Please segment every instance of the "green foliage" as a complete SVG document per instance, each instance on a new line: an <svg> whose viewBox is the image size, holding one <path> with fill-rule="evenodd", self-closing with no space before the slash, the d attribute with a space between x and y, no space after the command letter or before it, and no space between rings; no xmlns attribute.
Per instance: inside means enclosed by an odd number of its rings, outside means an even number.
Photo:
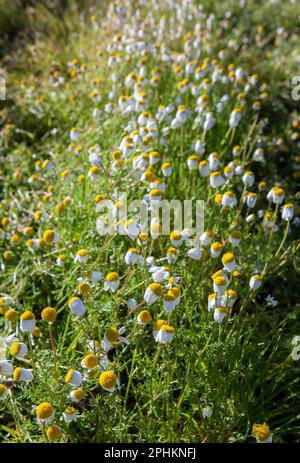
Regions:
<svg viewBox="0 0 300 463"><path fill-rule="evenodd" d="M5 442L46 442L47 437L36 421L35 407L43 402L50 402L54 411L54 421L63 431L61 442L254 442L251 434L254 423L268 422L275 442L299 442L297 403L299 392L299 364L291 355L293 337L299 335L298 275L300 270L297 219L288 223L282 220L279 208L266 201L268 190L278 185L285 190L284 203L294 203L297 216L299 166L298 142L291 136L299 130L292 125L300 116L294 112L287 81L295 70L295 37L299 29L295 4L281 1L281 16L270 14L278 8L271 2L249 1L244 9L231 0L222 3L203 1L204 11L217 15L209 35L203 19L203 56L197 58L199 66L207 56L214 60L223 48L226 55L222 64L226 70L242 66L248 76L258 72L259 83L245 97L245 110L240 124L235 131L228 132L228 119L239 102L236 82L222 85L218 81L207 91L196 82L214 110L226 90L231 99L213 129L204 135L202 127L195 125L195 99L190 90L181 95L177 86L185 76L184 71L175 73L175 62L165 62L160 53L121 55L120 61L109 67L110 46L118 41L118 33L126 35L111 2L59 2L54 9L47 1L34 4L30 14L15 3L0 1L3 12L0 25L8 35L14 36L29 23L35 34L17 54L6 54L2 62L8 70L8 100L2 103L1 114L1 228L0 258L1 336L8 337L19 325L5 320L5 311L13 306L20 314L26 310L34 312L41 335L31 339L19 330L19 338L28 345L35 343L24 359L16 359L0 344L0 358L8 358L15 367L34 368L34 380L28 383L9 382L7 378L0 377L7 390L0 402L0 439ZM138 72L143 66L150 81L152 69L159 68L160 83L154 88L146 81L142 90L151 95L145 109L155 115L160 105L174 104L177 96L193 113L182 129L172 130L165 146L155 138L141 151L158 151L162 159L154 169L156 177L162 177L161 164L167 161L172 164L173 174L167 180L166 199L202 198L205 202L205 229L215 231L215 240L223 245L220 257L213 260L207 247L206 258L196 261L188 258L186 244L179 248L177 261L171 264L170 275L179 279L181 302L172 314L166 314L161 300L148 307L154 320L164 319L176 329L172 343L163 345L154 341L152 323L140 327L135 313L128 317L127 300L132 297L141 304L146 289L152 281L147 264L128 269L124 257L128 249L139 245L126 236L102 237L96 231L95 195L103 194L110 199L119 191L127 191L129 200L142 199L148 188L134 177L132 163L113 170L112 154L128 131L127 126L133 115L118 110L118 97L133 93L123 83L130 72ZM232 160L232 148L239 143L243 152L237 163L254 173L256 181L251 191L258 193L256 206L252 211L242 204L246 188L237 174L223 187L214 191L206 179L188 169L187 159L192 153L191 144L204 136L206 145L204 160L212 152L219 152L222 171ZM107 328L125 326L129 344L115 342L108 351L109 366L97 367L95 375L83 383L84 397L74 405L69 395L72 388L64 380L70 368L83 372L82 359L93 350L88 341L102 342ZM238 298L222 324L216 323L207 308L207 299L212 290L212 274L222 268L221 255L234 251L238 273L230 276L230 289L236 290ZM186 53L184 35L195 32L195 18L182 16L180 37L165 32L159 41L167 43L167 51ZM171 236L163 236L140 247L143 257L154 256L157 265L165 265ZM152 12L148 2L141 12L154 19L149 28L156 31L163 13L171 24L177 24L176 11L163 4ZM103 281L92 284L91 273L99 270L104 276L113 271L121 276L117 293L104 292ZM89 177L88 149L100 143L102 164L100 176L93 182ZM99 374L106 369L114 371L121 385L113 394L99 386ZM52 326L55 344L56 371L49 327L41 318L41 311L48 306L57 308L57 319ZM87 310L87 318L79 319L71 314L67 301L75 295L82 299ZM40 239L49 228L59 234L59 241L34 250L30 239ZM236 194L239 203L232 209L219 206L214 196L229 190ZM60 418L68 405L75 406L79 419L68 425ZM255 273L263 274L263 285L256 291L249 291L249 278ZM232 248L227 237L234 228L242 232L240 247ZM83 248L90 253L85 265L73 262L76 252ZM263 129L251 105L258 99L261 103L260 120L267 118L269 122ZM260 146L265 149L265 162L252 161L253 151ZM73 126L80 128L80 137L70 149L70 130ZM136 6L127 4L127 22L137 21ZM78 278L90 283L92 291L80 294ZM202 411L207 407L212 407L213 415L206 419ZM33 227L33 237L24 236L24 227ZM63 254L66 258L64 266L57 266L57 258ZM267 191L259 190L258 182L266 181ZM42 163L50 160L54 167L48 171ZM253 224L245 218L254 211L256 215ZM96 102L90 93L97 91L102 99ZM116 111L104 109L109 102L114 103ZM263 220L267 213L272 226L268 228ZM221 26L226 11L233 15ZM278 27L284 27L286 36L282 40ZM99 120L93 116L92 109L100 110ZM167 123L158 123L159 136ZM57 209L70 196L71 204ZM270 294L278 305L265 301ZM226 46L231 39L236 43L232 48ZM5 258L7 251L12 252L12 260Z"/></svg>

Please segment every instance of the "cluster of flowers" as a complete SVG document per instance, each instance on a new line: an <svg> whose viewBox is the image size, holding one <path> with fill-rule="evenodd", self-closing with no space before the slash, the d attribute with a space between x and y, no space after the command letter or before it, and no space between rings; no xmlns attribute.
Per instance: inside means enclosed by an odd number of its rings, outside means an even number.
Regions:
<svg viewBox="0 0 300 463"><path fill-rule="evenodd" d="M85 334L85 326L90 333L84 340L86 353L80 360L81 367L65 366L69 370L65 377L70 405L58 415L50 403L44 402L36 406L37 422L51 440L59 440L62 434L60 420L69 423L79 418L78 409L73 406L83 400L85 382L96 377L104 390L112 393L121 387L116 371L109 359L110 350L121 344L125 346L131 341L124 335L134 316L139 327L151 326L154 344L170 344L176 337L176 328L172 314L180 307L182 290L186 283L184 271L179 275L180 263L205 266L212 280L213 292L208 295L208 311L213 313L213 320L219 324L229 319L246 277L248 293L241 302L242 308L261 286L269 267L259 268L243 263L242 250L248 230L261 230L269 253L275 235L281 233L280 217L286 230L275 256L279 255L290 226L294 219L295 206L286 200L287 194L281 182L270 184L267 175L260 176L268 162L269 154L280 141L266 138L263 131L268 122L260 117L260 112L268 97L267 86L257 75L249 75L245 69L230 62L231 50L212 50L210 37L213 20L196 1L181 2L169 2L176 12L175 17L162 16L157 23L150 9L144 14L143 5L130 15L128 1L116 6L110 13L120 25L121 32L115 35L97 58L107 70L111 86L108 96L100 93L104 79L97 77L99 64L93 67L76 59L68 64L67 76L57 69L51 76L53 90L61 92L72 82L90 82L85 89L92 104L92 117L96 128L105 118L118 116L126 121L121 138L104 150L99 143L92 145L84 127L70 127L68 151L76 162L73 171L66 160L51 152L34 163L35 172L26 180L20 170L14 171L14 181L36 193L33 210L18 217L7 208L7 214L3 214L1 236L4 243L3 270L17 266L21 258L47 262L55 255L53 266L64 272L82 271L77 287L69 288L68 307ZM12 384L39 380L34 367L35 346L44 328L36 326L36 314L22 307L9 295L2 295L0 310L6 321L5 349L11 358L0 359L0 397L4 400ZM152 216L149 232L143 228L142 218L137 215L122 221L125 204L117 199L118 187L123 181L132 199L141 198L148 211L153 213L163 200L174 193L179 176L187 181L188 193L206 200L208 228L197 237L193 229L174 230L165 238L159 216ZM102 339L89 339L94 333L89 311L101 284L110 298L126 303L129 311L122 326L106 325ZM65 216L80 214L84 207L90 208L93 195L96 223L92 235L94 245L79 249L74 247L75 241L65 242L62 222ZM115 268L105 275L94 257L95 244L110 226L123 238L117 237L127 249L117 266L126 269L124 273ZM62 311L49 306L41 311L41 320L48 324L55 375L57 374L55 344L52 326ZM145 286L142 300L125 299L134 267L141 267L140 277ZM267 424L254 424L253 431L258 441L271 441L272 437ZM173 88L164 95L159 92L167 73L172 73ZM293 117L291 139L297 142L299 138L299 115ZM185 20L193 14L195 19L193 32L185 33ZM31 369L16 366L19 360L31 365ZM222 134L219 146L214 145L217 131ZM58 181L62 188L57 194L52 184ZM79 187L86 196L84 202L76 192ZM97 215L105 207L110 211L110 215ZM208 418L212 412L209 408L202 412ZM112 240L105 239L103 246L108 246ZM97 31L97 20L91 19Z"/></svg>

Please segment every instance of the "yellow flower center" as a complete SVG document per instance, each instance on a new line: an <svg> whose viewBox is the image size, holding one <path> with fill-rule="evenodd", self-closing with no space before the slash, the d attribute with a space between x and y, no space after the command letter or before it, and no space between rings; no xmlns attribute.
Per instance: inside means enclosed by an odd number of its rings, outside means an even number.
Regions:
<svg viewBox="0 0 300 463"><path fill-rule="evenodd" d="M218 276L220 277L216 277L214 280L214 282L215 282L217 286L226 286L226 281L224 277Z"/></svg>
<svg viewBox="0 0 300 463"><path fill-rule="evenodd" d="M46 230L43 234L43 239L48 243L52 243L54 239L55 235L53 230Z"/></svg>
<svg viewBox="0 0 300 463"><path fill-rule="evenodd" d="M242 235L242 233L240 231L236 230L237 231L232 231L230 235L233 238L237 239L241 239Z"/></svg>
<svg viewBox="0 0 300 463"><path fill-rule="evenodd" d="M137 253L138 255L139 252L137 248L130 248L128 251L128 252L133 253Z"/></svg>
<svg viewBox="0 0 300 463"><path fill-rule="evenodd" d="M234 261L234 255L231 253L227 253L222 256L222 263L225 264L230 263Z"/></svg>
<svg viewBox="0 0 300 463"><path fill-rule="evenodd" d="M74 407L70 406L69 406L65 409L64 413L69 414L67 415L71 415L75 413L76 411Z"/></svg>
<svg viewBox="0 0 300 463"><path fill-rule="evenodd" d="M223 276L223 272L224 271L220 270L216 272L211 276L212 280L215 280L217 277L222 276Z"/></svg>
<svg viewBox="0 0 300 463"><path fill-rule="evenodd" d="M57 314L55 309L51 307L47 307L41 312L41 316L42 320L43 320L49 323L53 323L56 319Z"/></svg>
<svg viewBox="0 0 300 463"><path fill-rule="evenodd" d="M259 441L263 441L267 440L270 436L270 430L269 426L265 423L261 424L256 424L256 422L253 426L253 432L255 436Z"/></svg>
<svg viewBox="0 0 300 463"><path fill-rule="evenodd" d="M139 313L139 318L143 324L147 324L147 323L151 322L152 318L152 317L149 311L148 310L144 310Z"/></svg>
<svg viewBox="0 0 300 463"><path fill-rule="evenodd" d="M177 253L176 248L172 247L170 247L167 251L168 254L171 254L176 255Z"/></svg>
<svg viewBox="0 0 300 463"><path fill-rule="evenodd" d="M140 233L139 236L139 240L140 238L141 242L143 242L147 241L148 237L149 236L145 233Z"/></svg>
<svg viewBox="0 0 300 463"><path fill-rule="evenodd" d="M175 328L167 324L164 324L161 326L161 330L167 333L171 333L170 334L175 332Z"/></svg>
<svg viewBox="0 0 300 463"><path fill-rule="evenodd" d="M74 370L75 369L70 369L68 373L67 373L65 378L65 382L68 383L70 382L73 376Z"/></svg>
<svg viewBox="0 0 300 463"><path fill-rule="evenodd" d="M152 191L151 189L150 196L153 197L157 197L161 196L161 191L158 189L153 189Z"/></svg>
<svg viewBox="0 0 300 463"><path fill-rule="evenodd" d="M118 329L114 327L112 327L107 329L105 334L106 338L109 342L116 342L120 336L119 333Z"/></svg>
<svg viewBox="0 0 300 463"><path fill-rule="evenodd" d="M43 403L42 403L36 407L36 414L39 419L44 420L50 418L53 412L53 408L52 405L46 402L45 402Z"/></svg>
<svg viewBox="0 0 300 463"><path fill-rule="evenodd" d="M91 369L95 368L98 364L98 358L93 354L89 354L84 357L84 362L85 366Z"/></svg>
<svg viewBox="0 0 300 463"><path fill-rule="evenodd" d="M166 321L162 319L158 319L158 320L154 322L153 328L155 331L159 331L164 324L166 324Z"/></svg>
<svg viewBox="0 0 300 463"><path fill-rule="evenodd" d="M15 357L19 352L20 350L20 343L16 341L17 342L13 342L10 347L10 354Z"/></svg>
<svg viewBox="0 0 300 463"><path fill-rule="evenodd" d="M76 256L82 257L87 255L88 253L89 252L85 249L80 249L76 254L78 255Z"/></svg>
<svg viewBox="0 0 300 463"><path fill-rule="evenodd" d="M154 283L150 284L148 288L149 288L150 292L151 291L157 296L161 297L163 294L163 289L161 285L157 283Z"/></svg>
<svg viewBox="0 0 300 463"><path fill-rule="evenodd" d="M41 333L41 332L40 328L36 327L35 327L32 332L32 335L37 338L40 337Z"/></svg>
<svg viewBox="0 0 300 463"><path fill-rule="evenodd" d="M118 273L116 272L111 272L106 275L106 280L110 282L116 281L120 278Z"/></svg>
<svg viewBox="0 0 300 463"><path fill-rule="evenodd" d="M216 251L220 251L222 248L222 244L218 242L213 242L211 246L212 250Z"/></svg>
<svg viewBox="0 0 300 463"><path fill-rule="evenodd" d="M180 231L177 231L175 230L171 232L170 236L171 240L176 241L182 240L181 239L182 236Z"/></svg>
<svg viewBox="0 0 300 463"><path fill-rule="evenodd" d="M233 290L230 289L226 291L225 290L224 295L225 297L233 299L237 298L237 293Z"/></svg>
<svg viewBox="0 0 300 463"><path fill-rule="evenodd" d="M82 400L83 396L83 390L81 388L77 388L79 389L76 389L73 391L74 395L77 400Z"/></svg>
<svg viewBox="0 0 300 463"><path fill-rule="evenodd" d="M90 171L93 175L97 175L100 174L101 170L98 166L92 166L90 170Z"/></svg>
<svg viewBox="0 0 300 463"><path fill-rule="evenodd" d="M26 311L20 316L20 320L34 320L35 318L34 314L30 311Z"/></svg>
<svg viewBox="0 0 300 463"><path fill-rule="evenodd" d="M13 375L14 382L15 380L16 382L20 380L19 379L21 374L21 369L22 368L19 367L15 368Z"/></svg>
<svg viewBox="0 0 300 463"><path fill-rule="evenodd" d="M112 372L110 371L106 371L102 373L99 378L99 382L102 387L107 389L111 389L115 387L117 378L116 379L116 375Z"/></svg>
<svg viewBox="0 0 300 463"><path fill-rule="evenodd" d="M60 429L56 426L52 426L47 429L47 435L48 439L52 441L56 441L61 437L62 433Z"/></svg>
<svg viewBox="0 0 300 463"><path fill-rule="evenodd" d="M0 384L0 397L2 397L4 395L5 391L5 386L2 384Z"/></svg>
<svg viewBox="0 0 300 463"><path fill-rule="evenodd" d="M16 320L17 316L17 311L13 309L8 310L5 314L5 319L10 322L14 322Z"/></svg>
<svg viewBox="0 0 300 463"><path fill-rule="evenodd" d="M34 231L32 227L26 227L24 231L25 235L29 237L33 235Z"/></svg>
<svg viewBox="0 0 300 463"><path fill-rule="evenodd" d="M90 285L88 284L90 283L85 282L81 282L78 287L79 292L80 292L84 294L88 293L91 289Z"/></svg>
<svg viewBox="0 0 300 463"><path fill-rule="evenodd" d="M173 301L176 299L175 295L173 293L168 291L168 292L164 297L164 299L166 302Z"/></svg>

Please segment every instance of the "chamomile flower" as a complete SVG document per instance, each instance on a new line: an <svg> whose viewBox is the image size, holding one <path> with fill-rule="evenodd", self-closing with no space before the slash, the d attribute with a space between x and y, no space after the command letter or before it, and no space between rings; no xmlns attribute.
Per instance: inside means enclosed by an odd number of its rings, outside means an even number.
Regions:
<svg viewBox="0 0 300 463"><path fill-rule="evenodd" d="M95 369L98 365L99 364L99 360L97 356L94 354L87 354L83 359L81 363L81 366L86 369L91 370Z"/></svg>
<svg viewBox="0 0 300 463"><path fill-rule="evenodd" d="M44 232L42 237L48 245L49 244L58 242L60 238L58 234L54 231L50 229L49 229Z"/></svg>
<svg viewBox="0 0 300 463"><path fill-rule="evenodd" d="M255 178L254 174L250 171L246 171L243 176L242 178L243 184L250 187L254 184Z"/></svg>
<svg viewBox="0 0 300 463"><path fill-rule="evenodd" d="M140 233L141 229L140 225L136 222L134 220L130 219L131 220L127 220L124 225L124 229L129 238L133 240L138 237L139 233Z"/></svg>
<svg viewBox="0 0 300 463"><path fill-rule="evenodd" d="M222 257L222 262L224 267L226 271L231 273L232 272L235 270L236 265L234 256L232 253L228 252L229 253L225 253Z"/></svg>
<svg viewBox="0 0 300 463"><path fill-rule="evenodd" d="M120 284L120 277L118 273L116 272L111 272L107 274L105 278L104 289L106 291L110 291L114 293L118 288Z"/></svg>
<svg viewBox="0 0 300 463"><path fill-rule="evenodd" d="M242 233L240 231L236 230L235 230L231 232L230 231L229 237L229 241L233 247L238 247L240 244L242 236Z"/></svg>
<svg viewBox="0 0 300 463"><path fill-rule="evenodd" d="M83 379L81 374L80 372L73 369L70 369L66 375L65 377L65 381L66 383L72 385L70 386L79 387L82 383Z"/></svg>
<svg viewBox="0 0 300 463"><path fill-rule="evenodd" d="M285 195L284 191L282 188L278 187L273 187L269 192L267 195L267 199L275 204L280 204L283 202Z"/></svg>
<svg viewBox="0 0 300 463"><path fill-rule="evenodd" d="M219 298L219 302L221 306L226 307L226 306L230 308L233 306L237 298L237 294L236 291L229 289L230 290L226 290L223 295Z"/></svg>
<svg viewBox="0 0 300 463"><path fill-rule="evenodd" d="M114 392L119 386L119 381L116 376L114 372L107 370L109 371L105 371L100 375L99 379L99 383L102 388L110 392Z"/></svg>
<svg viewBox="0 0 300 463"><path fill-rule="evenodd" d="M144 259L143 256L141 256L138 249L134 248L130 248L127 252L125 256L125 261L127 265L142 264L144 263Z"/></svg>
<svg viewBox="0 0 300 463"><path fill-rule="evenodd" d="M257 194L255 193L251 193L251 192L247 194L246 193L245 199L246 205L250 208L251 208L255 207L257 199Z"/></svg>
<svg viewBox="0 0 300 463"><path fill-rule="evenodd" d="M228 309L225 307L219 306L214 309L214 320L218 323L222 323L227 315L228 313Z"/></svg>
<svg viewBox="0 0 300 463"><path fill-rule="evenodd" d="M178 257L177 251L175 247L172 247L168 248L166 257L169 265L176 261Z"/></svg>
<svg viewBox="0 0 300 463"><path fill-rule="evenodd" d="M64 254L60 254L57 259L56 262L58 267L64 267L64 266L66 263L66 256Z"/></svg>
<svg viewBox="0 0 300 463"><path fill-rule="evenodd" d="M187 164L189 170L194 171L192 170L197 170L199 161L197 156L196 155L192 155L188 157Z"/></svg>
<svg viewBox="0 0 300 463"><path fill-rule="evenodd" d="M22 332L27 333L32 333L32 332L35 327L36 323L34 314L30 311L25 311L20 317L20 328Z"/></svg>
<svg viewBox="0 0 300 463"><path fill-rule="evenodd" d="M69 397L72 402L76 403L80 402L83 398L84 395L83 390L82 388L75 388L77 389L73 389L69 394Z"/></svg>
<svg viewBox="0 0 300 463"><path fill-rule="evenodd" d="M285 204L282 208L282 219L286 221L290 221L293 217L294 213L294 208L293 204L288 203L290 204Z"/></svg>
<svg viewBox="0 0 300 463"><path fill-rule="evenodd" d="M212 188L216 188L223 185L225 182L225 181L220 172L218 171L214 172L213 171L210 175L210 185Z"/></svg>
<svg viewBox="0 0 300 463"><path fill-rule="evenodd" d="M161 236L162 232L162 227L160 223L159 224L156 220L152 222L150 226L150 232L151 238L155 240L159 238Z"/></svg>
<svg viewBox="0 0 300 463"><path fill-rule="evenodd" d="M56 320L57 314L56 309L55 309L51 307L46 307L46 308L42 310L41 315L42 320L47 322L47 323L51 324Z"/></svg>
<svg viewBox="0 0 300 463"><path fill-rule="evenodd" d="M250 288L250 290L254 291L255 290L259 289L262 283L262 278L259 274L255 274L251 276L249 284Z"/></svg>
<svg viewBox="0 0 300 463"><path fill-rule="evenodd" d="M171 244L176 248L180 246L181 245L183 241L183 237L181 232L177 230L175 230L171 232L170 237Z"/></svg>
<svg viewBox="0 0 300 463"><path fill-rule="evenodd" d="M217 258L220 254L222 250L223 247L221 243L219 242L215 242L211 244L210 249L211 254L212 258Z"/></svg>
<svg viewBox="0 0 300 463"><path fill-rule="evenodd" d="M70 138L73 142L78 140L78 139L80 135L80 130L78 128L74 127L73 127L70 132Z"/></svg>
<svg viewBox="0 0 300 463"><path fill-rule="evenodd" d="M36 407L37 424L44 424L42 425L48 426L49 424L52 420L54 416L53 408L51 404L46 402L44 402L40 404Z"/></svg>
<svg viewBox="0 0 300 463"><path fill-rule="evenodd" d="M139 325L145 325L150 323L152 319L151 313L147 310L143 310L138 314L137 319L137 321Z"/></svg>
<svg viewBox="0 0 300 463"><path fill-rule="evenodd" d="M235 128L239 125L241 118L241 110L238 108L236 108L231 112L230 117L229 124L230 128Z"/></svg>
<svg viewBox="0 0 300 463"><path fill-rule="evenodd" d="M163 175L165 176L163 177L170 177L172 174L172 168L170 163L166 162L167 163L163 163L162 167L161 167Z"/></svg>
<svg viewBox="0 0 300 463"><path fill-rule="evenodd" d="M166 321L162 319L160 319L156 320L153 324L153 336L156 342L156 338L158 333L162 326L162 325L167 323Z"/></svg>
<svg viewBox="0 0 300 463"><path fill-rule="evenodd" d="M28 352L28 348L27 347L24 343L17 341L10 343L10 354L14 357L19 359L25 357L25 356Z"/></svg>
<svg viewBox="0 0 300 463"><path fill-rule="evenodd" d="M172 313L174 310L176 306L176 296L173 291L168 291L167 294L164 295L164 302L163 300L164 305L164 309L165 309L167 313Z"/></svg>
<svg viewBox="0 0 300 463"><path fill-rule="evenodd" d="M210 173L210 168L208 162L204 160L203 160L199 162L198 168L199 172L202 177L208 177Z"/></svg>
<svg viewBox="0 0 300 463"><path fill-rule="evenodd" d="M108 352L110 349L112 344L117 343L123 343L127 345L129 344L129 342L126 337L122 336L125 332L125 328L124 326L119 329L115 327L111 327L106 330L104 337L102 341L101 346L104 351L104 352Z"/></svg>
<svg viewBox="0 0 300 463"><path fill-rule="evenodd" d="M256 439L257 443L272 443L272 434L271 434L269 426L265 423L262 424L256 423L253 426L252 430L252 434Z"/></svg>
<svg viewBox="0 0 300 463"><path fill-rule="evenodd" d="M168 324L164 323L160 328L154 340L160 344L164 344L171 343L173 339L175 332L175 328L171 326Z"/></svg>
<svg viewBox="0 0 300 463"><path fill-rule="evenodd" d="M219 295L223 295L227 287L227 283L228 284L226 280L223 276L217 276L213 281L213 286L214 292L218 294Z"/></svg>
<svg viewBox="0 0 300 463"><path fill-rule="evenodd" d="M74 313L76 316L81 317L85 314L86 310L86 309L82 301L77 297L73 297L68 301L68 305L72 313Z"/></svg>
<svg viewBox="0 0 300 463"><path fill-rule="evenodd" d="M74 407L70 406L69 406L64 410L63 414L63 418L66 423L69 424L69 423L77 421L78 417L78 415L77 411Z"/></svg>
<svg viewBox="0 0 300 463"><path fill-rule="evenodd" d="M215 234L212 230L206 230L201 234L200 239L201 244L205 246L209 246L210 245L213 238L214 238Z"/></svg>
<svg viewBox="0 0 300 463"><path fill-rule="evenodd" d="M74 260L75 264L77 262L81 264L85 264L87 262L88 258L88 250L85 249L81 249L77 251Z"/></svg>
<svg viewBox="0 0 300 463"><path fill-rule="evenodd" d="M62 433L61 429L57 426L55 425L51 425L46 431L47 438L51 441L55 442L59 441L62 435Z"/></svg>
<svg viewBox="0 0 300 463"><path fill-rule="evenodd" d="M8 322L13 323L15 322L18 316L18 312L16 310L12 309L8 309L5 313L4 317Z"/></svg>
<svg viewBox="0 0 300 463"><path fill-rule="evenodd" d="M15 382L29 382L33 380L33 377L32 370L18 367L13 371L13 378Z"/></svg>
<svg viewBox="0 0 300 463"><path fill-rule="evenodd" d="M163 290L162 286L158 283L151 283L147 288L144 294L144 299L147 304L150 305L154 303L160 299L163 295Z"/></svg>

